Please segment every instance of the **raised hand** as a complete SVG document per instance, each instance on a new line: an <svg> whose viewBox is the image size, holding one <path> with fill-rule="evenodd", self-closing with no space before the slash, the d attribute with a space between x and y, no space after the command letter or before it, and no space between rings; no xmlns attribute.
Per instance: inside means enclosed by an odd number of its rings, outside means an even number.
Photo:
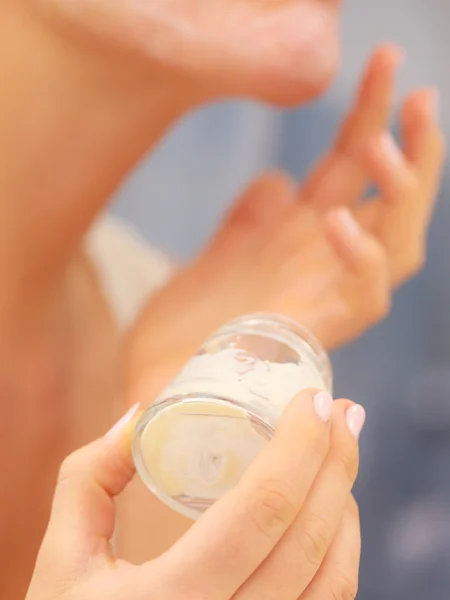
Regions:
<svg viewBox="0 0 450 600"><path fill-rule="evenodd" d="M206 251L192 264L187 267L148 305L130 338L130 381L147 396L149 384L157 387L173 373L208 333L225 321L240 314L258 311L279 312L289 315L313 331L328 349L347 342L387 315L393 289L417 271L423 263L427 228L439 182L443 158L443 137L436 120L436 96L433 90L416 90L402 104L403 151L398 148L388 132L395 72L400 56L396 47L384 47L375 52L366 71L355 102L330 150L298 190L287 175L277 173L264 175L245 192ZM368 182L375 182L380 196L360 201Z"/></svg>

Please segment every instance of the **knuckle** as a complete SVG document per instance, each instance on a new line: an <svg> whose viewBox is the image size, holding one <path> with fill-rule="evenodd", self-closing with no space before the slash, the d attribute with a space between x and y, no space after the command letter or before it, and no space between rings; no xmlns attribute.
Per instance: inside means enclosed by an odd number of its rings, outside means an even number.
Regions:
<svg viewBox="0 0 450 600"><path fill-rule="evenodd" d="M353 600L357 597L358 589L358 582L357 577L354 577L344 571L335 573L333 578L332 585L332 596L333 600Z"/></svg>
<svg viewBox="0 0 450 600"><path fill-rule="evenodd" d="M303 434L306 446L309 452L321 461L325 458L328 452L330 442L329 433L324 423L317 424L312 422L309 426L305 427Z"/></svg>
<svg viewBox="0 0 450 600"><path fill-rule="evenodd" d="M382 320L387 317L391 309L391 288L389 278L388 258L385 250L381 248L374 249L371 259L371 263L368 267L367 276L362 280L361 284L359 299L362 314L365 321L369 324Z"/></svg>
<svg viewBox="0 0 450 600"><path fill-rule="evenodd" d="M79 469L79 461L78 452L74 452L65 458L60 467L57 480L58 484L60 484L73 477L78 473Z"/></svg>
<svg viewBox="0 0 450 600"><path fill-rule="evenodd" d="M336 452L335 459L334 459L339 469L343 472L346 479L353 484L357 477L359 465L357 446L356 440L349 443L342 444L340 450Z"/></svg>
<svg viewBox="0 0 450 600"><path fill-rule="evenodd" d="M59 484L63 483L68 480L78 479L81 477L85 476L92 464L93 459L92 446L95 442L92 444L81 448L68 455L63 461L60 467L58 475L57 482Z"/></svg>
<svg viewBox="0 0 450 600"><path fill-rule="evenodd" d="M390 314L392 302L389 286L383 284L383 289L377 291L377 292L370 295L371 299L369 303L366 304L365 319L366 323L369 325L383 320Z"/></svg>
<svg viewBox="0 0 450 600"><path fill-rule="evenodd" d="M401 268L401 277L404 279L408 279L413 277L417 275L424 267L426 258L425 253L422 249L418 248L405 254Z"/></svg>
<svg viewBox="0 0 450 600"><path fill-rule="evenodd" d="M359 507L353 495L350 495L349 501L348 504L347 509L349 513L352 517L353 518L358 521L360 520L360 514Z"/></svg>
<svg viewBox="0 0 450 600"><path fill-rule="evenodd" d="M391 310L391 297L389 293L383 293L376 296L372 306L372 311L371 316L372 320L376 322L385 319L389 314Z"/></svg>
<svg viewBox="0 0 450 600"><path fill-rule="evenodd" d="M425 251L421 249L417 249L417 250L413 255L412 260L410 266L410 275L416 275L424 268L426 260L426 255Z"/></svg>
<svg viewBox="0 0 450 600"><path fill-rule="evenodd" d="M300 550L300 555L304 561L316 569L320 566L332 542L332 531L328 522L322 517L316 514L311 513L302 520L300 529L298 527L297 540L297 544Z"/></svg>
<svg viewBox="0 0 450 600"><path fill-rule="evenodd" d="M256 528L259 531L271 540L278 537L290 524L294 519L297 513L298 508L295 499L296 495L293 487L285 482L275 479L269 479L264 481L250 494L247 512L249 518Z"/></svg>

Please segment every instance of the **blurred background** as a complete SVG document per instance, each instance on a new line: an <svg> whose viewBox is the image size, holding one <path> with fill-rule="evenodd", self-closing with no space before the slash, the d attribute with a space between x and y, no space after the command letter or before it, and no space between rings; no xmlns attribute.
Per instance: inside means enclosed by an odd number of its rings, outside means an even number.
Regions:
<svg viewBox="0 0 450 600"><path fill-rule="evenodd" d="M363 600L442 600L450 586L450 299L450 207L448 174L442 189L430 235L428 266L421 276L398 292L391 318L356 343L337 352L333 358L337 392L355 399L367 408L368 418L362 441L362 468L356 494L361 508L364 542L360 595ZM261 171L276 164L300 177L327 147L344 110L348 107L359 73L373 46L382 41L392 40L406 47L408 59L401 72L399 97L414 86L436 84L441 91L441 119L446 131L450 131L450 71L447 58L450 54L450 2L446 0L347 0L344 22L344 56L342 73L330 93L320 101L299 111L281 112L250 104L228 103L210 108L184 121L120 191L113 210L133 223L148 240L183 259L189 258L207 239L240 189Z"/></svg>

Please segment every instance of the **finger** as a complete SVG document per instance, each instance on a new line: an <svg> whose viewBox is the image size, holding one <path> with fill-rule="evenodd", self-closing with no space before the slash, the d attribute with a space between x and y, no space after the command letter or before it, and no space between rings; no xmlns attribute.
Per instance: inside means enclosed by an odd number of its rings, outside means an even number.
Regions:
<svg viewBox="0 0 450 600"><path fill-rule="evenodd" d="M405 156L417 173L422 185L423 193L423 203L428 211L432 202L437 193L445 154L444 148L445 144L443 134L437 123L438 103L439 99L437 91L433 89L425 89L413 93L405 100L401 113L401 126L404 150Z"/></svg>
<svg viewBox="0 0 450 600"><path fill-rule="evenodd" d="M399 284L416 273L421 267L424 259L425 249L425 236L428 219L428 206L423 197L420 181L416 172L406 159L390 134L385 133L373 140L367 155L367 163L381 194L379 205L375 205L377 218L374 224L374 232L385 247L388 259L391 280L393 284Z"/></svg>
<svg viewBox="0 0 450 600"><path fill-rule="evenodd" d="M329 445L329 421L333 403L329 393L308 391L302 393L291 403L281 418L274 437L262 451L234 490L214 505L172 549L157 561L163 588L168 597L180 597L213 598L217 600L228 600L270 553L297 516L327 454ZM143 570L142 586L148 587L148 574Z"/></svg>
<svg viewBox="0 0 450 600"><path fill-rule="evenodd" d="M306 590L298 600L322 600L326 598L340 598L349 600L356 598L358 589L358 582L361 548L361 536L358 510L355 500L351 497L335 538L316 576Z"/></svg>
<svg viewBox="0 0 450 600"><path fill-rule="evenodd" d="M359 199L368 183L367 176L360 155L371 138L387 127L392 106L395 74L402 57L402 52L398 47L389 45L380 48L375 52L367 68L358 92L354 107L344 121L332 150L318 166L302 188L300 194L302 201L326 208L337 203L351 205Z"/></svg>
<svg viewBox="0 0 450 600"><path fill-rule="evenodd" d="M333 408L330 448L326 459L299 514L272 553L234 597L233 600L251 600L262 597L266 600L296 600L307 587L319 569L331 545L343 516L358 470L358 444L357 439L364 423L365 414L363 408L348 401L337 401Z"/></svg>
<svg viewBox="0 0 450 600"><path fill-rule="evenodd" d="M397 46L385 45L380 48L374 53L363 78L358 91L354 108L345 119L342 127L338 134L335 146L335 151L342 154L355 155L365 147L365 143L377 133L386 128L386 124L389 120L392 108L396 72L404 57L403 50Z"/></svg>
<svg viewBox="0 0 450 600"><path fill-rule="evenodd" d="M359 321L358 326L365 327L385 317L390 308L390 289L388 265L386 251L377 238L362 228L349 209L341 208L330 212L327 216L326 227L328 238L334 250L350 279L344 274L345 280L341 286L347 289L347 299L353 310L353 321Z"/></svg>
<svg viewBox="0 0 450 600"><path fill-rule="evenodd" d="M115 523L115 510L114 497L120 493L130 481L134 473L134 469L130 451L130 440L133 422L139 406L135 404L122 419L106 436L75 452L66 459L61 467L53 504L49 525L43 546L43 552L59 561L63 560L72 565L89 560L95 554L103 553L110 554L109 541L113 535Z"/></svg>
<svg viewBox="0 0 450 600"><path fill-rule="evenodd" d="M372 325L385 317L389 312L391 301L391 288L387 255L384 247L374 235L361 227L347 207L331 210L325 217L325 232L331 248L337 257L335 278L331 283L331 289L317 297L317 301L308 316L309 327L327 348L333 348L358 335Z"/></svg>
<svg viewBox="0 0 450 600"><path fill-rule="evenodd" d="M444 148L443 135L436 123L436 96L434 90L422 90L413 94L406 100L402 112L402 132L405 149L405 157L393 140L387 133L373 140L366 157L366 164L382 194L382 204L377 212L380 217L375 224L381 241L386 247L389 258L392 282L397 285L416 274L423 264L426 246L426 235L434 200L438 190L444 159Z"/></svg>
<svg viewBox="0 0 450 600"><path fill-rule="evenodd" d="M286 216L288 210L293 208L295 196L295 188L292 179L286 174L282 172L269 172L256 179L238 200L236 204L231 210L214 239L212 244L214 249L218 251L228 250L232 247L245 243L253 246L257 245L259 240L264 240L268 228L272 228Z"/></svg>

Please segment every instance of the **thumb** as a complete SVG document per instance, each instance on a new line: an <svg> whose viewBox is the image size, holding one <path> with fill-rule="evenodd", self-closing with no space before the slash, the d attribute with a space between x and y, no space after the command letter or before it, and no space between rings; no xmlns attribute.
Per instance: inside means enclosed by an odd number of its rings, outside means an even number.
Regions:
<svg viewBox="0 0 450 600"><path fill-rule="evenodd" d="M135 405L105 436L78 450L65 459L61 467L56 488L49 525L43 544L41 553L61 564L62 560L70 571L86 562L95 554L111 555L109 540L113 536L115 525L115 506L114 497L121 493L132 478L134 473L130 441L139 405Z"/></svg>
<svg viewBox="0 0 450 600"><path fill-rule="evenodd" d="M291 178L283 172L274 171L263 174L250 185L238 199L229 212L212 242L212 251L222 251L230 247L234 248L236 244L240 247L241 243L257 246L261 241L265 242L268 231L272 231L274 226L287 216L289 212L295 204L295 187Z"/></svg>

